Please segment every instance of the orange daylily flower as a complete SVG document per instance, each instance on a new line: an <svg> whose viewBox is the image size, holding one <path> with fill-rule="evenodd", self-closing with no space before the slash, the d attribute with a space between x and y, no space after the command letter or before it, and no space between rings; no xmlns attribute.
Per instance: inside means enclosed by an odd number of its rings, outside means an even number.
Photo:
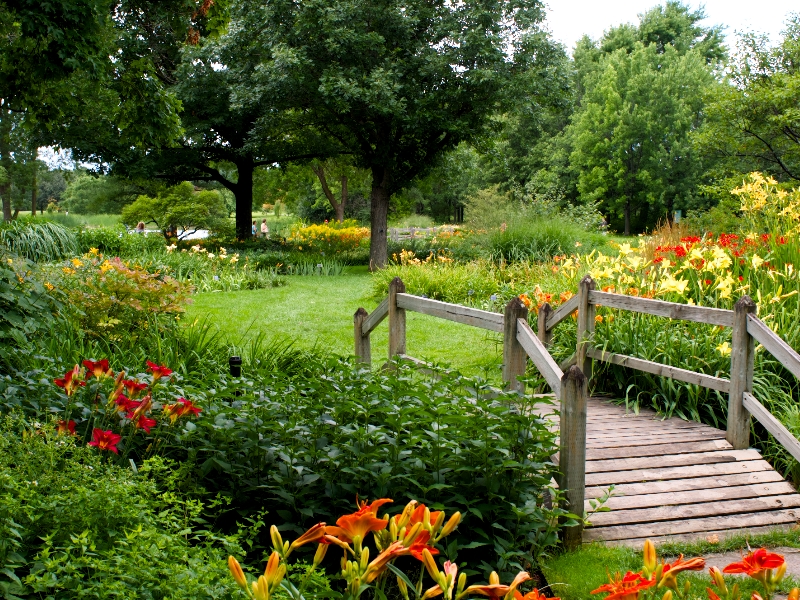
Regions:
<svg viewBox="0 0 800 600"><path fill-rule="evenodd" d="M755 579L763 580L765 576L765 571L781 567L785 562L783 557L779 554L768 552L764 547L746 554L740 562L730 564L723 569L725 574L743 573Z"/></svg>
<svg viewBox="0 0 800 600"><path fill-rule="evenodd" d="M464 595L475 594L483 595L495 600L503 597L510 592L513 593L520 584L530 579L529 573L521 571L515 578L510 585L506 585L500 584L497 574L493 572L490 577L490 581L488 585L476 585L470 586L464 591Z"/></svg>
<svg viewBox="0 0 800 600"><path fill-rule="evenodd" d="M66 421L64 420L59 420L56 426L56 430L58 435L65 435L76 436L76 422L73 420Z"/></svg>
<svg viewBox="0 0 800 600"><path fill-rule="evenodd" d="M655 577L648 579L644 578L641 573L635 573L628 571L624 577L620 577L619 572L612 578L610 578L610 582L601 586L590 593L593 594L607 592L611 593L603 600L637 600L641 590L654 586L656 582Z"/></svg>
<svg viewBox="0 0 800 600"><path fill-rule="evenodd" d="M427 549L431 555L435 555L440 552L435 548L427 545L430 540L430 532L423 530L417 536L408 548L410 554L422 562L422 559L423 550Z"/></svg>
<svg viewBox="0 0 800 600"><path fill-rule="evenodd" d="M369 506L366 502L359 503L359 510L354 513L340 517L336 522L336 526L327 526L324 532L330 536L334 536L347 543L351 543L356 536L360 536L362 540L367 533L385 529L388 524L388 519L379 519L377 516L377 510L383 505L394 501L390 499L381 499L373 501Z"/></svg>
<svg viewBox="0 0 800 600"><path fill-rule="evenodd" d="M705 566L705 559L701 557L694 558L684 561L682 553L674 563L666 563L662 571L662 575L665 575L669 572L670 573L676 574L680 572L689 570L694 571L703 570Z"/></svg>
<svg viewBox="0 0 800 600"><path fill-rule="evenodd" d="M527 593L523 596L519 591L515 590L514 595L515 600L548 600L544 594L540 593L535 587L534 589ZM551 600L560 600L560 598L554 598L548 599Z"/></svg>
<svg viewBox="0 0 800 600"><path fill-rule="evenodd" d="M294 549L302 546L308 543L319 542L324 539L326 527L325 522L320 522L312 527L290 544L290 551Z"/></svg>
<svg viewBox="0 0 800 600"><path fill-rule="evenodd" d="M365 583L370 583L376 579L379 575L385 571L389 562L400 556L404 556L409 554L409 548L405 548L402 543L398 541L393 543L377 556L374 560L369 563L365 572L364 579Z"/></svg>

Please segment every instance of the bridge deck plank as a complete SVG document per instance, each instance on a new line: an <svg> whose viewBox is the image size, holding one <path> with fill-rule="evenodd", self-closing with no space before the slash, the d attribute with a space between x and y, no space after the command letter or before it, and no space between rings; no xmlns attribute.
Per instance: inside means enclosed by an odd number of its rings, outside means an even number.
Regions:
<svg viewBox="0 0 800 600"><path fill-rule="evenodd" d="M671 539L699 539L794 525L800 521L800 495L763 459L757 449L733 450L725 440L725 432L709 426L676 418L665 419L649 409L640 410L638 414L603 399L589 399L587 421L586 510L590 509L589 500L601 497L612 484L616 487L607 505L609 511L594 514L590 519L592 525L584 530L584 542L605 541L614 544L640 546L647 537L661 542ZM543 416L557 426L557 417L552 414L553 406L542 409Z"/></svg>

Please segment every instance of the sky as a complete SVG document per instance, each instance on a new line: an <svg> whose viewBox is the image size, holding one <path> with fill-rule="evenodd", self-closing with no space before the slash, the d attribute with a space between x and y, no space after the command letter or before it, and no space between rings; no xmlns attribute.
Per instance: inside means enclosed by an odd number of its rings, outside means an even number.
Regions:
<svg viewBox="0 0 800 600"><path fill-rule="evenodd" d="M638 23L638 15L663 2L656 0L545 0L548 10L547 24L555 39L563 43L571 51L577 40L585 34L597 40L606 29L624 22ZM768 34L773 41L778 40L789 13L800 12L800 3L796 0L761 0L756 2L741 0L707 0L703 3L693 0L688 0L687 4L694 10L703 4L708 17L702 24L707 26L720 24L726 27L725 32L729 46L734 46L734 35L736 31L750 30Z"/></svg>

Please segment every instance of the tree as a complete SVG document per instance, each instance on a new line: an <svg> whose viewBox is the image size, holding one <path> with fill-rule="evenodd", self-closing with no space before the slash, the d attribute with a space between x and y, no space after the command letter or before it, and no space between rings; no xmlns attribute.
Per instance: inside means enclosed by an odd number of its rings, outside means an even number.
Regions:
<svg viewBox="0 0 800 600"><path fill-rule="evenodd" d="M782 42L771 48L766 37L747 34L742 37L732 65L729 80L713 89L708 106L706 125L697 137L701 151L720 161L718 176L723 178L757 170L770 174L780 181L800 181L800 52L800 14L789 19Z"/></svg>
<svg viewBox="0 0 800 600"><path fill-rule="evenodd" d="M210 190L195 191L194 186L188 182L184 182L153 197L141 195L131 204L125 207L122 212L122 222L133 227L139 222L155 224L164 234L167 239L171 231L181 231L181 237L195 233L201 229L218 230L225 227L227 213L225 204L219 192Z"/></svg>
<svg viewBox="0 0 800 600"><path fill-rule="evenodd" d="M387 218L391 196L429 168L439 154L483 133L489 117L507 103L510 81L536 63L538 50L548 43L545 35L536 28L544 16L542 5L534 0L431 2L427 0L322 0L311 2L241 0L232 18L231 35L246 58L233 68L254 73L254 85L236 90L239 102L250 105L276 99L283 108L310 116L314 125L338 143L340 153L351 154L357 165L372 172L370 267L381 268L387 261ZM270 113L259 119L259 125L272 123L274 116Z"/></svg>
<svg viewBox="0 0 800 600"><path fill-rule="evenodd" d="M644 45L638 41L633 51L618 49L601 62L601 70L587 80L587 88L581 107L570 128L574 149L571 156L573 167L579 170L578 189L584 201L601 201L601 210L607 214L612 225L622 222L626 236L634 229L640 230L665 213L669 219L674 208L690 206L701 171L700 161L694 152L689 136L701 123L703 103L702 90L714 81L703 55L693 49L682 54L668 45L662 54L656 44Z"/></svg>

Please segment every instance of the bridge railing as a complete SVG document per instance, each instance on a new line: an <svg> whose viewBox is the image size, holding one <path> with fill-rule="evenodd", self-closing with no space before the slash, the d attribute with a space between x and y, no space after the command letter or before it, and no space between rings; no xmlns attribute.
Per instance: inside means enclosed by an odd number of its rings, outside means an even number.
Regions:
<svg viewBox="0 0 800 600"><path fill-rule="evenodd" d="M587 375L591 374L594 359L705 387L729 394L727 440L736 450L749 447L751 416L756 418L796 459L800 461L800 442L753 395L753 382L755 343L759 343L793 374L800 379L800 355L755 316L756 305L748 295L740 298L731 311L597 291L593 279L588 275L581 280L577 294L555 309L545 302L539 308L537 333L528 324L528 309L519 298L512 299L506 306L503 314L491 312L407 294L403 282L397 277L390 282L388 295L371 314L361 307L354 315L355 356L367 366L371 361L370 335L385 318L389 320L388 358L401 357L425 367L427 363L406 354L406 310L413 311L503 334L503 380L506 388L524 394L524 384L518 379L525 374L528 358L532 361L560 402L559 423L559 451L560 489L564 491L567 508L579 514L583 511L585 479L587 393ZM731 379L726 379L625 355L608 352L594 345L595 312L598 305L623 310L732 328ZM576 352L559 366L548 352L555 326L575 313L577 323ZM571 547L581 543L582 525L565 528L564 542Z"/></svg>

